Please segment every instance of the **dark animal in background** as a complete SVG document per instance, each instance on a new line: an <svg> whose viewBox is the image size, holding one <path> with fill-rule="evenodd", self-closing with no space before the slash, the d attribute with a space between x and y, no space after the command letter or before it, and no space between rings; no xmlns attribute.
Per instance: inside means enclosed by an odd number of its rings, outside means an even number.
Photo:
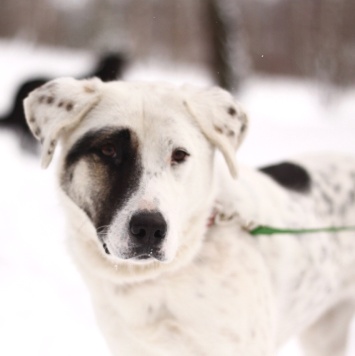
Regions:
<svg viewBox="0 0 355 356"><path fill-rule="evenodd" d="M21 147L27 152L37 153L38 145L30 132L25 119L23 107L23 101L28 95L32 91L49 81L52 78L39 77L37 78L29 79L21 84L15 96L12 107L6 115L0 117L0 128L3 128L13 130L19 138ZM100 58L98 63L93 71L84 76L84 78L97 77L106 82L121 78L127 66L127 59L125 55L121 53L113 53L106 53Z"/></svg>
<svg viewBox="0 0 355 356"><path fill-rule="evenodd" d="M126 68L127 64L127 58L125 55L118 53L108 53L102 56L96 68L93 73L85 77L89 78L94 76L99 78L105 82L116 80L122 77Z"/></svg>
<svg viewBox="0 0 355 356"><path fill-rule="evenodd" d="M24 98L28 95L28 93L47 82L48 79L40 78L36 78L38 79L29 80L23 83L19 88L14 99L12 107L6 116L1 117L0 122L0 128L10 129L16 133L19 139L22 148L27 152L36 153L38 148L38 145L31 135L28 127L25 120L23 106L23 102Z"/></svg>

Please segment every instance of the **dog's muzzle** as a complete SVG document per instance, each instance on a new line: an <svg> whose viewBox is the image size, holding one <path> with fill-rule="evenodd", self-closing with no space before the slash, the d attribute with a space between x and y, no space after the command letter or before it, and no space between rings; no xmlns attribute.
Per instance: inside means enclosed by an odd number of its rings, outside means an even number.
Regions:
<svg viewBox="0 0 355 356"><path fill-rule="evenodd" d="M160 212L153 211L140 211L133 215L129 223L129 232L131 249L129 258L133 258L142 260L147 259L152 257L162 261L161 247L167 232L167 224L164 218Z"/></svg>

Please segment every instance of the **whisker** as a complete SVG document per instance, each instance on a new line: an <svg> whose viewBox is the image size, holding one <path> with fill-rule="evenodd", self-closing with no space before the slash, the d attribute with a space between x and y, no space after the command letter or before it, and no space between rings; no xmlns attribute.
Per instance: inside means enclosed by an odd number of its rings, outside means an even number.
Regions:
<svg viewBox="0 0 355 356"><path fill-rule="evenodd" d="M98 237L103 241L107 237L109 225L104 225L99 227L98 226L97 231Z"/></svg>

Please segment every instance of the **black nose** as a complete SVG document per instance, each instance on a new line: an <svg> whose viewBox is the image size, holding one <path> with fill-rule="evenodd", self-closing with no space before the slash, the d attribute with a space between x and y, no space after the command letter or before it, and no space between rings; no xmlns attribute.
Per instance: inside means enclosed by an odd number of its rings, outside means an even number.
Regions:
<svg viewBox="0 0 355 356"><path fill-rule="evenodd" d="M130 221L129 228L130 235L136 244L140 246L156 246L160 244L164 238L166 234L167 230L167 225L165 220L160 212L141 211L133 216Z"/></svg>

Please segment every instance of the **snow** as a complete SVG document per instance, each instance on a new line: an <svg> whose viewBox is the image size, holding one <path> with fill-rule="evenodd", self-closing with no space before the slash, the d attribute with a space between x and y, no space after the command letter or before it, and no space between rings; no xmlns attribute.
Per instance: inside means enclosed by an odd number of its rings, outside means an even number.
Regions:
<svg viewBox="0 0 355 356"><path fill-rule="evenodd" d="M65 248L65 223L56 196L54 178L55 169L51 166L46 172L40 169L39 158L23 154L14 135L10 132L0 131L0 161L2 165L0 176L0 302L0 355L55 356L64 355L109 356L108 351L95 322L88 293ZM334 150L342 152L355 153L354 131L355 127L355 90L351 89L333 97L331 102L324 106L324 93L320 87L310 82L292 80L288 78L275 79L258 77L250 79L239 97L248 110L251 120L249 135L239 154L240 159L252 165L264 164L308 151ZM35 48L27 44L12 42L0 42L0 93L0 113L6 111L16 87L22 79L34 73L54 76L85 73L92 66L94 58L89 53ZM149 64L133 68L127 75L127 79L168 80L176 83L189 82L204 85L210 84L205 73L187 68L181 70ZM279 354L279 356L301 356L296 340L292 340ZM353 330L350 354L354 354L355 330Z"/></svg>
<svg viewBox="0 0 355 356"><path fill-rule="evenodd" d="M349 89L340 93L335 93L326 103L327 92L315 83L304 81L286 79L257 78L248 82L238 99L242 102L250 117L250 129L248 138L241 148L241 159L253 164L263 164L273 160L279 160L311 151L322 151L355 152L354 130L355 126L355 107L353 103L355 98L355 89Z"/></svg>

